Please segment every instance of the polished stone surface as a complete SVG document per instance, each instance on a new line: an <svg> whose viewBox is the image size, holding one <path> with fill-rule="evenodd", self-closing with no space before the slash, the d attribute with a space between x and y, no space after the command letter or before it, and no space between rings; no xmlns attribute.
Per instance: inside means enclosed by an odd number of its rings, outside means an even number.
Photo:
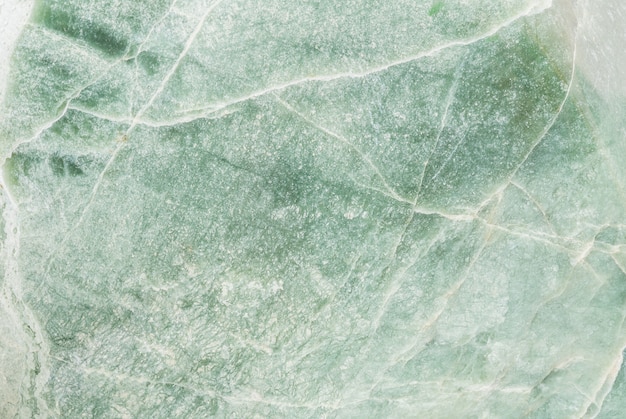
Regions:
<svg viewBox="0 0 626 419"><path fill-rule="evenodd" d="M295 418L342 417L515 418L619 417L626 407L626 380L621 357L626 344L626 93L624 85L626 6L616 0L379 1L195 0L151 1L37 0L10 57L0 121L0 154L2 165L2 295L0 301L0 410L1 417L230 418L278 417Z"/></svg>

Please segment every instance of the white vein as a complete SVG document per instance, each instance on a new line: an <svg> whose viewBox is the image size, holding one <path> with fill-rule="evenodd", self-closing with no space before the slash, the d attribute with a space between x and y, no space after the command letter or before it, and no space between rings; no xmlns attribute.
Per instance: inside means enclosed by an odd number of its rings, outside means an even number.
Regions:
<svg viewBox="0 0 626 419"><path fill-rule="evenodd" d="M459 65L452 83L447 95L443 116L442 115L440 126L432 148L424 165L418 185L418 189L416 195L415 202L416 204L421 192L426 172L432 158L438 147L441 137L446 126L450 107L454 101L457 88L461 77L463 65Z"/></svg>
<svg viewBox="0 0 626 419"><path fill-rule="evenodd" d="M66 233L58 246L52 252L49 257L45 269L46 274L52 265L56 253L62 248L72 235L73 232L82 224L92 205L96 198L105 176L115 161L121 150L125 147L126 141L120 141L115 147L103 169L98 176L87 201L77 221ZM211 11L224 0L217 0L207 9L186 42L183 49L163 80L149 100L134 117L129 127L126 131L123 137L126 138L134 128L139 117L143 112L147 111L163 90L169 80L178 68L181 62L188 52ZM69 106L69 100L65 107L64 114Z"/></svg>
<svg viewBox="0 0 626 419"><path fill-rule="evenodd" d="M440 312L436 313L434 319L431 321L427 322L429 328L436 322L445 310L450 299L455 295L456 295L468 278L474 266L481 256L484 250L488 245L490 239L493 234L493 230L489 223L486 224L487 230L480 247L470 260L466 269L459 280L442 296L446 303ZM495 210L495 206L490 216L490 218ZM500 198L497 205L501 202Z"/></svg>
<svg viewBox="0 0 626 419"><path fill-rule="evenodd" d="M492 200L494 196L501 194L511 183L516 174L533 153L536 148L546 136L555 124L562 112L568 100L574 83L576 71L577 43L577 35L575 35L572 57L571 70L569 81L567 83L565 94L554 115L549 121L540 134L523 157L519 164L518 163L508 176L503 184L497 187L495 191L491 194L474 209L470 213L477 214ZM465 139L462 138L448 157L447 162L458 147ZM433 178L441 172L442 166Z"/></svg>
<svg viewBox="0 0 626 419"><path fill-rule="evenodd" d="M134 114L135 96L138 89L139 80L138 71L139 71L137 57L144 51L144 47L151 37L154 32L172 12L177 0L173 0L168 9L152 26L146 35L143 41L138 45L135 53L133 57L128 57L129 60L134 58L134 70L135 82L133 87L130 92L129 107L129 115L131 116Z"/></svg>
<svg viewBox="0 0 626 419"><path fill-rule="evenodd" d="M552 232L556 235L556 230L553 225L550 221L545 210L535 197L524 187L519 183L511 179L510 184L522 192L534 205L541 213L544 220Z"/></svg>
<svg viewBox="0 0 626 419"><path fill-rule="evenodd" d="M455 296L469 277L475 265L480 258L484 250L488 245L490 238L493 233L492 227L487 226L483 242L474 254L469 262L467 267L462 274L459 280L452 285L439 299L443 303L440 309L431 316L422 326L415 342L404 347L403 351L399 358L394 360L381 370L369 391L371 393L374 389L382 380L387 371L400 361L401 357L411 352L419 343L419 338L423 332L432 328L446 310L450 300ZM377 331L392 298L400 289L406 273L420 259L418 255L402 270L396 273L398 279L394 279L383 296L383 303L374 317L371 322L372 330L368 341L371 345L372 338ZM440 231L440 235L431 240L427 247L425 254L437 243L442 233ZM408 220L401 237L402 238L406 232L408 225L412 220L412 215ZM497 202L500 203L501 199Z"/></svg>
<svg viewBox="0 0 626 419"><path fill-rule="evenodd" d="M125 116L119 116L106 114L95 110L90 109L86 109L80 106L74 105L68 105L66 111L72 110L79 112L83 114L88 115L101 120L115 123L124 124L132 124L132 118Z"/></svg>
<svg viewBox="0 0 626 419"><path fill-rule="evenodd" d="M278 96L277 95L273 95L277 101L279 103L286 109L299 117L315 128L336 139L347 146L359 155L359 156L373 171L378 178L379 178L383 185L387 194L396 200L404 203L411 202L399 195L388 183L384 176L378 168L366 154L351 142L342 136L322 126L315 121L298 111L288 103Z"/></svg>
<svg viewBox="0 0 626 419"><path fill-rule="evenodd" d="M82 92L96 83L106 76L111 69L123 59L119 59L108 65L107 68L96 77L76 89L61 102L63 105L60 112L54 117L40 126L29 138L18 140L12 145L7 155L2 157L1 165L4 166L4 162L14 154L15 152L21 145L29 143L40 137L45 132L53 126L67 114L67 111L71 109L71 102L80 96Z"/></svg>
<svg viewBox="0 0 626 419"><path fill-rule="evenodd" d="M373 332L376 332L380 326L381 321L388 309L390 302L400 289L406 278L406 273L423 257L429 254L430 250L442 239L444 230L442 228L439 233L434 238L430 240L426 247L423 251L418 252L406 266L395 273L394 277L383 298L383 302L380 307L376 315L371 322ZM409 226L413 219L413 216L411 216L405 226L400 241L396 246L394 250L394 256Z"/></svg>
<svg viewBox="0 0 626 419"><path fill-rule="evenodd" d="M100 187L102 185L103 179L108 170L123 147L125 143L120 141L110 156L102 171L100 173L91 191L89 199L87 203L84 207L78 220L74 227L74 229L78 227L83 221L85 216L89 210Z"/></svg>
<svg viewBox="0 0 626 419"><path fill-rule="evenodd" d="M177 59L163 79L162 81L154 93L144 106L138 111L133 120L130 130L135 126L141 117L153 104L165 88L171 78L178 69L183 59L187 56L188 52L201 30L208 16L223 0L217 0L209 6L203 15L186 42L183 49Z"/></svg>
<svg viewBox="0 0 626 419"><path fill-rule="evenodd" d="M449 288L440 298L442 304L441 308L434 313L421 327L414 342L407 345L402 349L402 353L385 366L381 368L380 372L370 387L368 392L371 396L371 393L382 381L386 373L395 365L400 362L405 362L409 359L403 360L403 357L412 352L418 346L422 339L423 333L433 327L447 308L449 301L459 290L469 276L474 265L480 257L487 244L487 238L479 248L478 248L460 279ZM378 327L384 311L378 313L374 323ZM434 240L431 245L434 245ZM389 301L387 300L385 304Z"/></svg>
<svg viewBox="0 0 626 419"><path fill-rule="evenodd" d="M379 193L390 198L402 203L411 204L411 201L408 200L396 195L391 194L388 189L379 188L375 186L362 183L354 178L351 173L347 175L354 183L354 184L367 190L371 190Z"/></svg>
<svg viewBox="0 0 626 419"><path fill-rule="evenodd" d="M589 399L589 403L581 409L581 418L588 416L591 418L596 418L601 411L606 398L612 389L623 362L623 352L626 348L626 347L622 347L613 362L601 376L603 378L600 382L593 395ZM589 411L594 404L596 408L595 414L589 416Z"/></svg>
<svg viewBox="0 0 626 419"><path fill-rule="evenodd" d="M436 179L443 169L444 169L455 154L461 144L463 144L467 138L467 135L462 135L452 150L433 176L431 177L431 181Z"/></svg>
<svg viewBox="0 0 626 419"><path fill-rule="evenodd" d="M198 395L213 397L222 397L214 391L207 388L206 387L201 390L185 384L169 381L156 380L133 374L128 374L111 371L111 370L98 367L81 366L82 368L82 372L87 375L96 374L111 380L126 384L131 383L145 385L149 384L154 385L170 386L184 389Z"/></svg>
<svg viewBox="0 0 626 419"><path fill-rule="evenodd" d="M128 59L132 59L137 57L140 53L144 51L144 46L149 40L154 32L172 12L174 7L178 0L173 0L168 9L152 26L146 35L143 41L137 46L137 50L135 55L131 57L128 57Z"/></svg>
<svg viewBox="0 0 626 419"><path fill-rule="evenodd" d="M576 40L577 36L576 34L573 49L573 55L572 59L570 79L569 79L564 97L559 106L555 114L528 151L524 156L522 160L515 168L509 176L507 181L510 181L524 164L536 148L541 142L552 128L560 116L569 97L574 83L576 71L577 44Z"/></svg>
<svg viewBox="0 0 626 419"><path fill-rule="evenodd" d="M614 254L611 254L611 257L615 264L626 277L626 267L622 265L622 263L616 258Z"/></svg>
<svg viewBox="0 0 626 419"><path fill-rule="evenodd" d="M30 24L27 24L38 30L45 32L47 36L54 38L68 44L80 54L88 57L92 62L94 56L102 63L108 64L104 70L100 72L98 76L78 88L61 102L63 105L61 111L49 121L41 125L29 138L16 141L12 146L7 156L3 156L3 162L11 156L16 151L19 146L33 141L39 137L53 126L67 114L67 111L73 109L96 117L114 122L132 123L132 120L110 116L91 110L86 110L75 106L71 106L71 102L75 99L79 97L82 92L96 83L106 76L111 69L121 62L134 57L128 57L124 56L112 61L107 60L99 55L95 54L92 50L84 47L63 34ZM144 40L139 47L141 49L158 24L168 15L177 0L174 0L169 9L150 30Z"/></svg>
<svg viewBox="0 0 626 419"><path fill-rule="evenodd" d="M519 13L509 18L483 33L467 39L451 41L434 47L428 50L384 64L368 68L362 71L349 71L332 74L306 77L278 84L226 101L215 103L202 108L196 109L194 113L177 119L166 121L149 121L139 120L138 123L149 123L154 126L169 126L189 122L206 117L225 108L291 87L311 82L326 82L346 78L361 78L427 57L431 57L451 48L460 47L470 45L490 37L521 19L544 11L552 7L552 2L541 1L537 3L532 3Z"/></svg>
<svg viewBox="0 0 626 419"><path fill-rule="evenodd" d="M315 128L338 140L350 148L370 167L381 182L385 189L381 189L374 186L366 185L355 181L356 184L364 188L376 191L401 203L408 204L412 206L412 211L411 218L414 214L429 215L435 215L453 221L470 221L478 218L473 214L453 214L421 207L417 205L418 196L411 200L401 196L391 187L382 173L369 157L365 153L344 137L328 129L300 112L277 95L272 93L276 101L289 111L302 119Z"/></svg>
<svg viewBox="0 0 626 419"><path fill-rule="evenodd" d="M567 247L550 239L559 239L568 240L567 238L542 234L541 232L531 231L518 231L483 220L487 225L495 229L510 235L545 244L555 248L570 255L575 254L577 250Z"/></svg>

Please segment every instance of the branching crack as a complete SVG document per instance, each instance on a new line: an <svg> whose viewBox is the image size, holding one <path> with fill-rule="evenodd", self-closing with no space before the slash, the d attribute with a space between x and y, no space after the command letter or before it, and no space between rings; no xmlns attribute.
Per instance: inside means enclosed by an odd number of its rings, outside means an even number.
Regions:
<svg viewBox="0 0 626 419"><path fill-rule="evenodd" d="M523 193L529 200L540 212L545 222L552 232L552 233L556 235L556 230L553 224L549 219L546 212L542 206L538 201L527 189L520 184L511 179L510 184L515 187Z"/></svg>
<svg viewBox="0 0 626 419"><path fill-rule="evenodd" d="M397 193L389 184L384 176L378 168L366 154L351 142L344 137L322 126L318 123L297 110L277 95L273 95L278 103L286 109L308 123L311 126L346 145L359 156L362 161L365 162L379 179L384 187L385 195L389 196L395 200L406 204L411 202Z"/></svg>
<svg viewBox="0 0 626 419"><path fill-rule="evenodd" d="M71 102L80 96L82 92L96 83L106 76L111 69L120 62L122 61L122 59L118 59L110 65L96 77L78 88L61 102L63 104L59 113L51 120L45 123L29 138L16 141L12 146L7 156L3 158L2 166L6 160L10 158L21 145L32 142L41 136L45 132L52 127L66 115L68 110L72 109Z"/></svg>
<svg viewBox="0 0 626 419"><path fill-rule="evenodd" d="M442 44L408 57L377 66L371 67L362 71L350 71L333 74L306 77L281 83L226 101L216 103L191 111L194 113L172 120L159 122L149 121L152 126L170 126L185 123L204 118L225 108L292 87L311 82L327 82L347 78L362 78L377 73L382 72L394 67L416 61L423 58L435 56L442 52L451 48L467 46L491 37L500 31L512 25L522 18L545 11L552 6L551 2L538 2L538 4L532 3L526 8L520 12L481 34L464 40L457 40ZM144 122L138 119L138 123Z"/></svg>
<svg viewBox="0 0 626 419"><path fill-rule="evenodd" d="M137 113L133 119L130 130L135 126L142 116L153 104L165 88L171 78L177 70L200 32L209 15L223 0L216 0L208 7L193 31L190 35L177 59L153 94L147 102Z"/></svg>
<svg viewBox="0 0 626 419"><path fill-rule="evenodd" d="M104 178L108 171L115 161L120 152L126 146L126 141L120 141L116 146L96 180L91 192L76 223L68 230L59 244L51 253L47 259L44 271L46 275L49 271L55 258L56 253L64 246L77 228L81 225L89 211L98 193ZM148 101L137 113L122 138L126 139L135 127L140 116L149 109L152 104L160 94L171 77L178 67L196 38L209 14L217 6L224 0L216 0L205 12L194 30L189 37L185 45L178 58L169 71L162 82ZM66 114L70 101L69 99L62 114ZM76 95L80 94L81 89ZM60 116L57 120L63 116Z"/></svg>
<svg viewBox="0 0 626 419"><path fill-rule="evenodd" d="M567 85L564 97L558 108L556 113L524 156L520 163L516 166L509 176L508 179L509 182L528 159L536 148L546 136L555 124L562 112L568 100L574 83L576 71L577 47L577 33L574 37L574 42L573 51L571 72L569 81Z"/></svg>
<svg viewBox="0 0 626 419"><path fill-rule="evenodd" d="M445 106L439 129L432 148L426 160L418 183L418 187L416 195L415 204L417 204L423 185L426 173L431 160L438 147L440 139L447 124L449 111L454 101L457 88L462 74L463 62L456 70L454 78L447 95ZM436 175L432 178L436 177Z"/></svg>

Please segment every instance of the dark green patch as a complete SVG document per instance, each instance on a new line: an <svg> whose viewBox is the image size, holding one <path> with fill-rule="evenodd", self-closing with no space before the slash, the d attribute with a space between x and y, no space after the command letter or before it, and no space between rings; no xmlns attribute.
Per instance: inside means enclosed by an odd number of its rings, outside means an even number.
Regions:
<svg viewBox="0 0 626 419"><path fill-rule="evenodd" d="M157 55L149 51L145 51L140 53L137 57L137 62L146 72L149 76L156 74L161 66L161 64Z"/></svg>
<svg viewBox="0 0 626 419"><path fill-rule="evenodd" d="M5 179L7 179L9 186L14 186L19 185L21 177L30 177L41 159L37 155L15 152L10 158L6 160L4 168L5 174Z"/></svg>
<svg viewBox="0 0 626 419"><path fill-rule="evenodd" d="M504 37L495 37L496 42L477 43L472 55L468 57L455 97L455 103L463 103L463 106L451 107L446 126L425 174L422 195L425 202L435 202L443 207L451 204L465 201L464 205L474 205L489 190L506 179L534 146L553 116L557 112L565 94L566 87L564 82L540 47L523 33L519 33L515 47L511 47ZM484 118L484 115L498 115L501 120Z"/></svg>
<svg viewBox="0 0 626 419"><path fill-rule="evenodd" d="M616 245L626 242L626 231L623 227L615 226L605 226L596 236L594 241L605 243L611 245Z"/></svg>
<svg viewBox="0 0 626 419"><path fill-rule="evenodd" d="M268 188L273 191L277 206L281 207L290 205L297 204L302 200L307 189L314 179L312 175L303 169L293 167L287 162L280 162L271 173L268 179Z"/></svg>
<svg viewBox="0 0 626 419"><path fill-rule="evenodd" d="M437 0L439 1L435 1L429 10L428 13L429 16L434 16L438 14L441 10L442 9L444 4L442 0Z"/></svg>
<svg viewBox="0 0 626 419"><path fill-rule="evenodd" d="M84 42L110 56L121 56L128 50L129 44L127 40L123 39L109 28L105 27L94 22L88 22L77 16L44 3L40 3L39 7L35 11L33 15L33 20L38 23L46 27L62 34L70 38L74 38Z"/></svg>
<svg viewBox="0 0 626 419"><path fill-rule="evenodd" d="M73 156L61 155L55 154L49 158L49 164L52 171L55 175L60 176L81 176L85 174L81 166L82 165L80 159Z"/></svg>

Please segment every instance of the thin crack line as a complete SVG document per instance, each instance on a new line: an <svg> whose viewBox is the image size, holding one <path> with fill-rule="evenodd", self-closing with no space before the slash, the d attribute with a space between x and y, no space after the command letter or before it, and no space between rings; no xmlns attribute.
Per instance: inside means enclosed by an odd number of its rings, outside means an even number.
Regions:
<svg viewBox="0 0 626 419"><path fill-rule="evenodd" d="M171 78L177 70L203 27L209 15L223 0L216 0L205 12L196 26L194 30L190 35L186 42L184 47L174 64L170 69L154 93L148 101L137 113L133 119L129 131L133 129L143 114L149 109L165 88Z"/></svg>
<svg viewBox="0 0 626 419"><path fill-rule="evenodd" d="M145 112L151 105L161 92L169 79L176 70L197 36L210 12L224 0L217 0L209 7L188 39L177 60L165 77L163 81L149 100L135 116L129 127L123 136L125 140L118 143L98 177L78 220L66 233L58 246L57 245L48 258L44 272L47 275L55 259L55 255L64 245L69 239L74 231L82 224L96 197L102 184L104 178L113 164L120 152L127 142L126 138L136 126L136 122L141 113ZM65 111L69 106L69 101L67 102ZM44 283L41 281L40 286Z"/></svg>
<svg viewBox="0 0 626 419"><path fill-rule="evenodd" d="M528 159L536 148L542 141L552 128L561 114L570 95L574 81L576 72L577 43L576 41L577 35L575 35L575 40L573 50L572 66L570 78L565 95L556 113L526 154L525 155L522 160L511 173L508 178L509 182Z"/></svg>
<svg viewBox="0 0 626 419"><path fill-rule="evenodd" d="M432 48L409 57L404 58L382 65L376 66L360 72L350 71L328 75L312 76L281 83L226 101L216 103L196 110L198 113L174 120L161 122L151 121L145 121L153 126L169 126L196 121L231 106L291 87L310 82L325 82L348 78L361 78L387 70L394 67L416 61L422 58L435 56L441 52L451 48L467 46L488 38L514 23L520 19L543 12L552 6L552 2L541 4L532 4L521 12L513 16L480 35L463 40L456 40ZM144 121L138 121L138 123L143 123Z"/></svg>
<svg viewBox="0 0 626 419"><path fill-rule="evenodd" d="M418 185L418 189L416 194L415 203L416 205L421 193L426 172L432 158L437 149L440 139L447 124L447 122L449 111L455 99L456 92L462 74L463 64L460 64L458 68L446 98L446 103L439 130L435 139L434 144L428 156L421 174Z"/></svg>
<svg viewBox="0 0 626 419"><path fill-rule="evenodd" d="M352 143L342 136L320 125L316 122L299 112L288 103L278 96L274 94L273 96L279 104L292 113L296 115L308 123L315 128L338 140L349 147L358 154L361 159L373 170L375 174L380 180L391 197L399 202L412 204L412 202L396 193L394 189L390 186L383 175L378 168L367 155Z"/></svg>

